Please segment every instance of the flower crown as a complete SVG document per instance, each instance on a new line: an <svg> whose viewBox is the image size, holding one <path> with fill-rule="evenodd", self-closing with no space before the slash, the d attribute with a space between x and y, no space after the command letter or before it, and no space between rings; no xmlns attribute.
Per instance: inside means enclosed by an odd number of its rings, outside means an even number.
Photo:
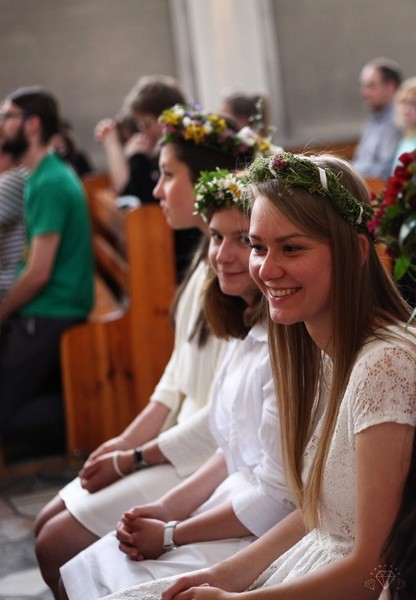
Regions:
<svg viewBox="0 0 416 600"><path fill-rule="evenodd" d="M386 188L377 196L373 200L376 210L373 218L368 224L369 229L379 241L383 243L394 260L393 276L397 282L408 272L410 277L414 278L416 269L412 260L416 252L416 150L410 153L404 153L399 158L400 163L387 181Z"/></svg>
<svg viewBox="0 0 416 600"><path fill-rule="evenodd" d="M244 128L238 132L234 131L227 122L225 118L217 114L201 112L197 107L178 104L163 111L159 119L162 126L162 143L178 140L190 141L195 144L207 147L232 156L237 156L246 154L251 155L258 153L265 154L270 153L272 147L269 141L258 134L248 127Z"/></svg>
<svg viewBox="0 0 416 600"><path fill-rule="evenodd" d="M195 188L196 199L195 202L195 212L199 214L208 222L213 213L221 208L228 208L235 207L242 211L246 209L245 194L245 186L242 180L243 172L237 173L230 172L226 169L220 169L218 168L214 171L205 171L201 173Z"/></svg>
<svg viewBox="0 0 416 600"><path fill-rule="evenodd" d="M361 201L347 190L340 182L341 174L335 174L332 170L321 168L309 159L302 157L298 157L288 152L282 151L272 157L267 158L259 157L250 165L246 182L251 183L277 179L290 187L298 187L312 194L318 194L329 199L344 220L357 229L362 229L366 227L366 223L373 215L373 210L370 204Z"/></svg>

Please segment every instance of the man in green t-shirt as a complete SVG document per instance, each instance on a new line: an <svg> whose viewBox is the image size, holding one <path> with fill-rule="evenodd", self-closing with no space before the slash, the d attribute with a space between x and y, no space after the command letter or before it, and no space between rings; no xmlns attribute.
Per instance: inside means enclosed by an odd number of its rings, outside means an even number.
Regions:
<svg viewBox="0 0 416 600"><path fill-rule="evenodd" d="M84 320L93 305L93 260L88 210L82 184L72 168L64 162L51 149L51 140L58 130L59 116L57 102L49 92L37 87L19 89L6 98L0 110L0 141L4 150L14 155L30 172L24 192L24 212L26 236L25 256L18 267L15 281L8 294L0 303L0 433L5 438L18 430L35 429L37 424L46 423L59 426L62 445L63 417L59 362L59 343L61 335L68 327Z"/></svg>

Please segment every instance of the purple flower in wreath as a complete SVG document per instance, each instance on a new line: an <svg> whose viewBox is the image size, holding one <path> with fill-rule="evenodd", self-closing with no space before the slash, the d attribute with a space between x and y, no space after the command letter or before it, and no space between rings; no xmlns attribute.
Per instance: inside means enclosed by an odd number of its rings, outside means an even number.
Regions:
<svg viewBox="0 0 416 600"><path fill-rule="evenodd" d="M286 168L286 164L285 162L279 154L278 154L274 156L273 161L273 167L277 169L278 170L282 170Z"/></svg>

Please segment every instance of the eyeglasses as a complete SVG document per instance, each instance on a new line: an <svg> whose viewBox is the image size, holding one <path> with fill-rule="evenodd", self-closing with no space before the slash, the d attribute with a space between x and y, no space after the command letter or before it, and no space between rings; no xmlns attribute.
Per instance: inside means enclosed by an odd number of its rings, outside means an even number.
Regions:
<svg viewBox="0 0 416 600"><path fill-rule="evenodd" d="M25 114L23 111L21 112L8 112L0 113L0 122L15 118L24 118Z"/></svg>

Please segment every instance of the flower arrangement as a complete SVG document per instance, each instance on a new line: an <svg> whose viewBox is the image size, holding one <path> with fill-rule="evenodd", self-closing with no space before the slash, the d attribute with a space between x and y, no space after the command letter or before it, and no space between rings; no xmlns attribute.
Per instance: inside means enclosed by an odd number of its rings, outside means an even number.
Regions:
<svg viewBox="0 0 416 600"><path fill-rule="evenodd" d="M415 282L416 265L414 260L416 255L416 150L410 153L405 153L400 156L399 163L393 174L388 180L385 189L372 200L376 210L373 218L367 225L377 240L383 243L394 262L393 276L396 281L400 281L406 274Z"/></svg>
<svg viewBox="0 0 416 600"><path fill-rule="evenodd" d="M340 175L335 173L329 168L322 168L309 159L304 157L294 155L288 152L280 151L272 157L260 157L255 159L248 169L247 183L261 182L276 178L289 188L294 187L300 188L311 194L318 194L329 199L341 216L352 226L361 230L366 227L366 223L373 215L373 210L370 204L361 201L347 190L340 182Z"/></svg>
<svg viewBox="0 0 416 600"><path fill-rule="evenodd" d="M202 172L195 187L195 192L196 196L195 205L196 213L201 215L208 222L212 213L221 208L229 208L234 206L243 212L247 206L244 201L245 193L244 195L245 187L242 180L243 172L238 173L234 173L227 170L218 168L214 171L208 171Z"/></svg>
<svg viewBox="0 0 416 600"><path fill-rule="evenodd" d="M196 107L179 104L163 111L159 119L162 126L162 142L174 141L180 139L193 142L194 144L209 147L229 155L234 156L247 154L252 156L256 153L264 154L270 152L272 147L270 142L248 127L237 132L227 123L226 119L217 114L203 112Z"/></svg>

